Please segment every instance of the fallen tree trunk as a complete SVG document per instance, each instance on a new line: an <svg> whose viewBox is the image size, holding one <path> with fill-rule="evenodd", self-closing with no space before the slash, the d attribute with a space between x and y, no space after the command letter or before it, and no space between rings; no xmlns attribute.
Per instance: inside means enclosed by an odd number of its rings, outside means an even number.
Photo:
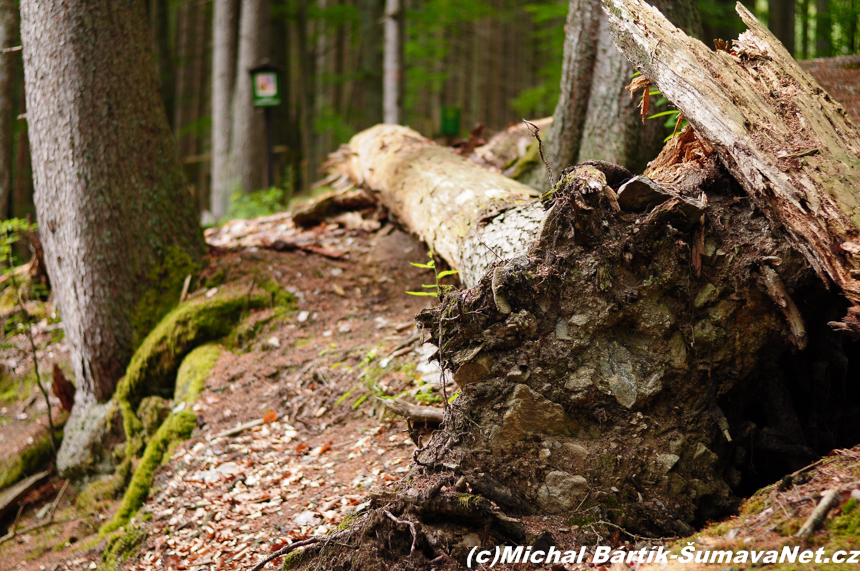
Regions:
<svg viewBox="0 0 860 571"><path fill-rule="evenodd" d="M333 157L335 168L358 184L374 192L399 222L416 234L456 270L465 284L473 286L495 259L494 254L507 258L523 251L525 244L535 232L542 216L542 209L533 205L537 193L530 188L505 177L484 170L405 127L393 125L378 125L357 135Z"/></svg>
<svg viewBox="0 0 860 571"><path fill-rule="evenodd" d="M490 219L499 236L510 236L517 223L505 215L513 209L531 208L538 225L480 273L464 247L480 229L480 214L469 223L453 205L461 192L470 201L494 179L490 173L462 168L451 156L403 128L379 127L354 138L340 168L377 193L402 222L429 240L456 268L472 267L473 288L443 295L440 305L416 316L438 348L437 359L459 385L460 393L431 442L416 451L408 479L372 493L371 507L340 545L318 548L314 569L427 568L465 561L470 545L522 544L526 531L539 537L543 528L577 522L577 532L548 539L559 548L605 540L608 532L661 536L692 533L694 527L732 512L742 496L805 465L822 453L860 440L860 393L851 376L860 364L856 343L825 326L826 319L845 313L845 300L825 287L817 276L830 274L799 230L784 230L801 216L783 218L796 192L787 187L796 171L781 169L793 140L763 156L739 144L719 143L690 127L669 143L649 172L659 183L599 163L567 169L554 189L529 206L494 196L496 207L509 209ZM754 157L769 197L755 196L732 175L738 164L732 153ZM686 77L710 76L708 58L673 63ZM819 198L817 214L807 212L808 228L831 228L823 213L835 207ZM760 126L796 120L775 110L761 109ZM652 11L639 20L630 12L622 26L643 26L642 36L649 37ZM482 212L479 204L469 202L472 214ZM442 228L461 229L445 238ZM739 74L735 81L756 82Z"/></svg>
<svg viewBox="0 0 860 571"><path fill-rule="evenodd" d="M681 33L659 11L641 0L603 0L608 12L612 32L621 51L681 112L702 139L715 148L723 164L755 203L785 235L795 249L803 254L825 283L831 280L853 304L847 319L833 326L860 334L860 157L860 133L841 107L794 60L774 36L739 2L736 9L749 29L734 42L731 50L712 51L700 42Z"/></svg>

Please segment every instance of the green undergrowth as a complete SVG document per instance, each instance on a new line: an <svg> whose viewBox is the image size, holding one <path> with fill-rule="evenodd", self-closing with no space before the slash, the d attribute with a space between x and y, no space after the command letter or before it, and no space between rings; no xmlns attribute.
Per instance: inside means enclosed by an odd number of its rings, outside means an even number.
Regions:
<svg viewBox="0 0 860 571"><path fill-rule="evenodd" d="M229 333L247 310L265 307L269 301L266 295L254 295L236 290L229 290L211 299L196 300L184 303L172 311L149 333L133 356L124 376L117 387L115 398L120 407L127 444L127 454L134 457L143 445L142 440L139 436L143 427L135 412L144 396L172 391L175 383L176 375L183 358L199 345L223 337Z"/></svg>
<svg viewBox="0 0 860 571"><path fill-rule="evenodd" d="M146 501L155 471L159 467L172 444L189 438L197 424L196 415L189 411L184 410L170 416L162 425L146 445L143 457L132 476L122 502L113 519L100 529L100 534L105 534L120 528L127 523Z"/></svg>

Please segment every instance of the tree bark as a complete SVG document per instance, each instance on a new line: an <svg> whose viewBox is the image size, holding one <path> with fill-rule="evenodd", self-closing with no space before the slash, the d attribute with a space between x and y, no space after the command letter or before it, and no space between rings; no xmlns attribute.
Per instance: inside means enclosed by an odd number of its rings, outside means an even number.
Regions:
<svg viewBox="0 0 860 571"><path fill-rule="evenodd" d="M267 57L270 7L270 0L242 0L238 42L238 50L232 102L232 118L230 159L232 175L228 177L228 191L249 192L263 188L265 169L265 147L264 118L262 113L253 107L252 85L250 79L249 70L265 61Z"/></svg>
<svg viewBox="0 0 860 571"><path fill-rule="evenodd" d="M181 261L199 259L204 247L159 92L143 2L77 1L59 3L27 0L21 6L28 119L36 193L35 198L45 259L71 352L77 387L75 408L67 426L67 435L82 428L89 405L108 401L133 352L135 339L142 337L139 314L155 311L152 307L139 307L148 289L156 286L161 269ZM73 440L66 438L57 465L66 470Z"/></svg>
<svg viewBox="0 0 860 571"><path fill-rule="evenodd" d="M12 153L15 120L13 99L14 93L18 52L0 54L0 221L10 217L11 210L13 158ZM18 12L17 3L13 0L0 0L0 49L15 47L18 37Z"/></svg>
<svg viewBox="0 0 860 571"><path fill-rule="evenodd" d="M460 272L460 277L467 286L477 283L497 256L509 258L523 251L536 230L542 217L542 211L533 201L537 194L532 189L505 177L491 173L437 145L409 128L393 125L379 125L353 136L348 147L335 154L334 162L341 173L373 190L396 218L428 244L432 250Z"/></svg>
<svg viewBox="0 0 860 571"><path fill-rule="evenodd" d="M212 170L210 210L215 219L222 219L228 211L232 189L230 167L231 105L236 75L236 59L238 35L238 0L214 0L213 30L212 101Z"/></svg>
<svg viewBox="0 0 860 571"><path fill-rule="evenodd" d="M402 17L400 0L385 0L384 48L383 97L383 122L389 124L398 124L400 120L401 52L400 38L401 36L400 23Z"/></svg>
<svg viewBox="0 0 860 571"><path fill-rule="evenodd" d="M553 115L553 124L547 144L547 152L553 172L560 173L562 169L574 162L580 153L597 53L598 32L602 14L598 0L570 0L565 32L564 53L559 100Z"/></svg>
<svg viewBox="0 0 860 571"><path fill-rule="evenodd" d="M589 160L600 160L622 165L635 172L641 172L649 160L655 157L662 145L663 130L658 122L642 123L637 101L632 100L624 89L630 81L633 69L613 46L606 18L600 9L598 0L571 0L566 28L564 56L560 98L553 116L553 123L548 138L548 155L554 172L558 173L566 166ZM670 20L679 27L698 36L701 26L696 2L685 0L676 3L658 2L658 7L665 10Z"/></svg>
<svg viewBox="0 0 860 571"><path fill-rule="evenodd" d="M830 0L816 0L815 39L815 58L831 57L833 54L833 30L832 32L833 24L830 6Z"/></svg>

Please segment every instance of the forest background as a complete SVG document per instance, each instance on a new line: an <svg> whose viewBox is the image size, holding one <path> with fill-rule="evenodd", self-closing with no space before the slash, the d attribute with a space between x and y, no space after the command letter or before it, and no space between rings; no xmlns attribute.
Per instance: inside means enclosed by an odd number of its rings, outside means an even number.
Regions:
<svg viewBox="0 0 860 571"><path fill-rule="evenodd" d="M510 0L253 0L228 0L222 3L204 0L148 0L149 25L163 100L192 193L206 226L228 217L258 215L281 208L295 194L310 189L327 154L361 130L383 121L385 19L393 21L399 33L398 120L431 138L451 143L482 123L490 134L518 121L552 115L558 98L568 0L545 0L523 3ZM0 147L0 218L34 218L33 195L16 0L0 0ZM860 0L760 0L747 4L798 60L860 53ZM246 69L265 62L282 68L282 104L272 110L273 179L267 189L264 171L265 141L261 110L240 109L237 103L251 87ZM224 193L232 197L230 205L211 205L212 180L226 179L212 172L213 147L218 152L217 135L229 138L232 131L234 139L221 142L221 152L245 152L249 174L232 181ZM737 37L742 27L730 0L700 0L699 5L704 39ZM227 128L213 129L218 104L230 116ZM248 143L236 143L236 132L250 133Z"/></svg>

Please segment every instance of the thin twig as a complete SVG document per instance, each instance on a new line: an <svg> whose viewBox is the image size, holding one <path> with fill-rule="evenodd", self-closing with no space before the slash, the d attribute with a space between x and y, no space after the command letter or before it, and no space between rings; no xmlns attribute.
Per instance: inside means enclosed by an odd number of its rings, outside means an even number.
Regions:
<svg viewBox="0 0 860 571"><path fill-rule="evenodd" d="M555 182L553 174L551 167L547 161L544 156L542 145L542 141L539 135L540 129L533 123L527 120L523 119L523 122L529 126L534 129L532 133L536 139L538 143L538 148L541 159L543 162L547 171L548 176L551 189L554 186Z"/></svg>
<svg viewBox="0 0 860 571"><path fill-rule="evenodd" d="M504 261L504 259L500 256L486 244L482 242L479 243L483 246L495 256L500 261Z"/></svg>
<svg viewBox="0 0 860 571"><path fill-rule="evenodd" d="M14 46L16 47L5 48L1 50L0 49L0 53L6 54L7 53L12 53L17 52L22 50L22 46Z"/></svg>
<svg viewBox="0 0 860 571"><path fill-rule="evenodd" d="M302 547L328 540L330 541L348 534L348 529L341 532L326 536L316 536L285 546L279 550L262 560L248 571L260 571L271 561L289 553L300 547Z"/></svg>
<svg viewBox="0 0 860 571"><path fill-rule="evenodd" d="M66 523L88 517L96 513L97 512L91 512L86 514L71 517L64 519L44 522L39 524L34 525L24 529L17 533L11 532L0 538L0 545L13 538L17 535L21 535L52 525Z"/></svg>
<svg viewBox="0 0 860 571"><path fill-rule="evenodd" d="M48 519L49 521L53 520L54 515L55 511L59 504L59 503L63 496L69 484L70 480L67 479L64 483L58 495L52 505L49 512Z"/></svg>
<svg viewBox="0 0 860 571"><path fill-rule="evenodd" d="M57 452L54 437L54 425L52 415L51 406L48 393L42 382L39 370L37 352L32 330L32 319L23 302L19 288L13 271L9 273L12 287L16 297L17 302L26 322L26 332L31 348L31 353L37 385L44 398L46 404L50 435L49 435L53 456L56 457ZM10 248L8 255L8 263L10 268L14 267Z"/></svg>
<svg viewBox="0 0 860 571"><path fill-rule="evenodd" d="M412 542L410 550L410 558L413 554L416 546L417 536L417 531L414 522L399 519L392 514L388 510L383 510L383 513L390 519L396 523L399 524L405 525L409 527L412 535Z"/></svg>
<svg viewBox="0 0 860 571"><path fill-rule="evenodd" d="M807 539L811 534L826 517L828 512L837 504L840 496L840 491L837 487L824 493L819 503L799 530L795 535L796 538L803 539Z"/></svg>

